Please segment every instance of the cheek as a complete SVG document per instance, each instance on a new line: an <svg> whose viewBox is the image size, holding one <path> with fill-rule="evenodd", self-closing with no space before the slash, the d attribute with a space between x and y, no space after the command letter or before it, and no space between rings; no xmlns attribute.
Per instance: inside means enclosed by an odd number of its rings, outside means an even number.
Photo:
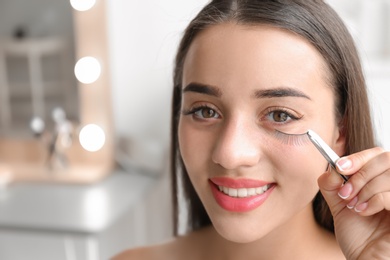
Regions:
<svg viewBox="0 0 390 260"><path fill-rule="evenodd" d="M292 146L280 144L275 144L272 148L272 154L268 157L273 158L274 172L275 181L277 182L278 186L273 195L271 204L269 211L273 212L276 214L283 215L281 221L287 221L287 219L292 217L312 203L313 200L319 190L317 182L318 177L326 170L326 162L319 156L317 156L316 151L312 149L311 145Z"/></svg>
<svg viewBox="0 0 390 260"><path fill-rule="evenodd" d="M189 174L193 172L192 168L199 167L206 164L209 156L208 150L209 150L208 146L211 143L207 140L207 136L203 135L197 131L188 123L186 118L181 118L179 124L178 131L178 135L179 147L181 154L183 160Z"/></svg>
<svg viewBox="0 0 390 260"><path fill-rule="evenodd" d="M178 143L180 152L183 160L186 165L188 163L186 163L190 154L189 147L191 147L191 137L189 129L183 124L182 119L180 119L178 127Z"/></svg>
<svg viewBox="0 0 390 260"><path fill-rule="evenodd" d="M327 164L325 160L312 144L308 142L306 144L296 145L288 145L275 142L269 150L270 156L273 160L272 164L277 168L275 172L277 172L275 178L282 183L293 188L300 189L303 187L313 187L313 190L318 190L317 181L318 177L326 170Z"/></svg>

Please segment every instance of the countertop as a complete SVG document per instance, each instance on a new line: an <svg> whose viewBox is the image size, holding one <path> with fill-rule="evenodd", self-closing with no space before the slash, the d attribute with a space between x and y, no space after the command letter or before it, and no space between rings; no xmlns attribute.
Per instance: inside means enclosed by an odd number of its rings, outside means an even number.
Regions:
<svg viewBox="0 0 390 260"><path fill-rule="evenodd" d="M95 184L85 185L54 184L42 183L13 183L4 190L0 190L0 229L25 229L53 232L97 233L103 231L143 196L147 193L147 189L151 188L156 179L135 173L131 173L120 171L116 171L103 180Z"/></svg>

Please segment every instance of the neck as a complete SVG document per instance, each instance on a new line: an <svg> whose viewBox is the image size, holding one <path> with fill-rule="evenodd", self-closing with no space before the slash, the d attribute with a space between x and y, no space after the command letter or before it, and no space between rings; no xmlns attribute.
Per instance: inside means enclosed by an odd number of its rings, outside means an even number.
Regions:
<svg viewBox="0 0 390 260"><path fill-rule="evenodd" d="M212 226L210 229L210 240L208 252L212 253L212 258L206 259L222 259L226 260L233 259L245 259L247 260L254 259L319 259L318 252L324 253L324 259L335 259L333 258L326 258L326 252L333 252L338 251L334 236L319 226L316 222L313 215L311 205L309 205L293 218L261 239L248 243L242 244L229 241L220 236Z"/></svg>

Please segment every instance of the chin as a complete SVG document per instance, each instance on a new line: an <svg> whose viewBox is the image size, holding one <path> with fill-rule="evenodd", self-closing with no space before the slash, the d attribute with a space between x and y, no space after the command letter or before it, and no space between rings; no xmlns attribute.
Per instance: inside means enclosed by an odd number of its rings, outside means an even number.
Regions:
<svg viewBox="0 0 390 260"><path fill-rule="evenodd" d="M232 233L230 232L228 233L220 232L216 231L220 234L220 236L229 241L234 243L241 244L246 244L254 242L259 240L264 237L264 235L258 234L253 234L241 232L236 232Z"/></svg>
<svg viewBox="0 0 390 260"><path fill-rule="evenodd" d="M265 237L270 231L263 229L266 227L260 228L262 227L254 227L251 225L241 225L246 222L236 221L226 221L226 223L213 223L214 228L221 237L231 242L237 243L241 244L254 242Z"/></svg>

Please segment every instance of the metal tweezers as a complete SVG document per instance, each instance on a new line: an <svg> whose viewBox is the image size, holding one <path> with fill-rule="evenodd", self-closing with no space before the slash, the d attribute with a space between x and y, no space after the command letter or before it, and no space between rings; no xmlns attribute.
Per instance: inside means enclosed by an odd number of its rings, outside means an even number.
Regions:
<svg viewBox="0 0 390 260"><path fill-rule="evenodd" d="M344 181L344 182L348 182L348 177L344 175L339 173L337 170L336 163L340 158L323 140L322 138L312 130L308 130L307 134L308 136L311 141L319 151L336 171L341 177Z"/></svg>

